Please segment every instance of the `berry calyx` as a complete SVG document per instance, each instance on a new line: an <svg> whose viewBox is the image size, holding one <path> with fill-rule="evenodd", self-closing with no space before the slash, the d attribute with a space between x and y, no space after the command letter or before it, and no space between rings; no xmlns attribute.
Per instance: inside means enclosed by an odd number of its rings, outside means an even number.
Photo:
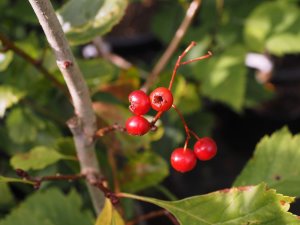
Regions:
<svg viewBox="0 0 300 225"><path fill-rule="evenodd" d="M154 110L159 111L166 111L170 109L173 103L173 96L170 90L164 87L158 87L160 88L156 88L150 95L150 100L151 106Z"/></svg>
<svg viewBox="0 0 300 225"><path fill-rule="evenodd" d="M131 112L135 114L136 115L143 115L147 113L150 109L151 106L150 101L150 100L147 94L141 90L136 90L132 92L131 92L128 97L130 104L129 108Z"/></svg>
<svg viewBox="0 0 300 225"><path fill-rule="evenodd" d="M198 159L204 161L210 160L211 159L216 155L217 151L217 146L214 140L208 137L205 137L200 139L195 143L194 148L194 152Z"/></svg>
<svg viewBox="0 0 300 225"><path fill-rule="evenodd" d="M173 168L177 171L182 173L187 172L193 169L196 165L197 159L194 153L191 149L185 148L187 149L181 148L176 148L171 155L171 164Z"/></svg>
<svg viewBox="0 0 300 225"><path fill-rule="evenodd" d="M144 117L140 116L133 116L129 118L128 118L126 122L126 130L128 134L140 136L146 134L150 129L150 123Z"/></svg>

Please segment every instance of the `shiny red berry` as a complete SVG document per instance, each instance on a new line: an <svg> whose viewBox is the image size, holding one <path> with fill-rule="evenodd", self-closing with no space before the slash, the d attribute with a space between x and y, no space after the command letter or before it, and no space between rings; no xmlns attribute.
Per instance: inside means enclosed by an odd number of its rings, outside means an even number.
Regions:
<svg viewBox="0 0 300 225"><path fill-rule="evenodd" d="M196 165L197 159L194 153L191 149L178 148L176 149L175 149L171 155L171 164L173 168L177 171L182 173L187 172L193 169Z"/></svg>
<svg viewBox="0 0 300 225"><path fill-rule="evenodd" d="M194 148L195 155L196 155L198 159L204 161L212 159L216 154L217 152L217 146L214 140L208 137L205 137L200 139L195 143Z"/></svg>
<svg viewBox="0 0 300 225"><path fill-rule="evenodd" d="M173 103L173 96L170 90L164 87L158 87L160 88L157 88L150 94L150 98L151 106L154 110L159 111L166 111L170 109Z"/></svg>
<svg viewBox="0 0 300 225"><path fill-rule="evenodd" d="M136 90L130 93L128 98L130 103L129 109L136 115L143 115L147 113L150 109L151 106L149 97L146 93L141 90Z"/></svg>
<svg viewBox="0 0 300 225"><path fill-rule="evenodd" d="M146 134L149 130L150 128L150 124L144 117L140 116L133 116L129 118L128 118L126 122L126 130L128 134L141 136L142 135Z"/></svg>

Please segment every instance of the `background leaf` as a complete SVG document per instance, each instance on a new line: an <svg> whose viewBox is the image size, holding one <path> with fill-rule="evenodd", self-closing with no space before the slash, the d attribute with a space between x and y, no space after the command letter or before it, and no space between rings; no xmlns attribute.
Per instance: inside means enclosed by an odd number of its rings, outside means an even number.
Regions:
<svg viewBox="0 0 300 225"><path fill-rule="evenodd" d="M16 89L11 86L0 86L0 118L4 116L6 109L7 109L18 102L24 95L24 93Z"/></svg>
<svg viewBox="0 0 300 225"><path fill-rule="evenodd" d="M12 110L8 116L6 121L6 125L8 129L9 135L12 140L17 143L24 143L28 142L33 141L36 139L37 135L39 129L44 129L45 125L44 121L43 121L33 114L31 110L28 109L16 108Z"/></svg>
<svg viewBox="0 0 300 225"><path fill-rule="evenodd" d="M17 178L13 178L9 177L0 176L0 183L3 183L16 182L30 184L34 184L33 182L26 180Z"/></svg>
<svg viewBox="0 0 300 225"><path fill-rule="evenodd" d="M127 0L96 0L94 1L84 0L79 1L75 0L69 0L62 8L58 10L57 14L61 24L71 44L81 44L86 43L90 41L97 36L99 36L104 34L111 30L112 27L120 21L124 14L125 10L127 6Z"/></svg>
<svg viewBox="0 0 300 225"><path fill-rule="evenodd" d="M122 186L122 190L133 193L155 185L162 181L164 178L168 176L169 172L169 167L165 160L159 155L152 151L147 151L142 153L138 153L130 157L129 160L122 170L120 174L120 179Z"/></svg>
<svg viewBox="0 0 300 225"><path fill-rule="evenodd" d="M298 187L300 186L300 167L299 163L300 159L300 154L299 150L300 142L300 135L292 136L287 127L285 127L269 136L265 136L257 145L253 157L250 159L245 167L234 183L234 186L253 185L257 184L261 182L266 182L270 187L275 189L284 194L294 196L300 196L300 191Z"/></svg>
<svg viewBox="0 0 300 225"><path fill-rule="evenodd" d="M49 189L47 190L38 192L32 195L25 200L19 207L15 209L4 219L0 221L0 225L67 225L93 225L93 219L90 213L81 210L82 202L79 196L75 191L71 191L68 195L64 195L63 193L56 189Z"/></svg>
<svg viewBox="0 0 300 225"><path fill-rule="evenodd" d="M9 65L13 58L13 53L12 51L8 51L4 53L0 53L0 72L5 70Z"/></svg>
<svg viewBox="0 0 300 225"><path fill-rule="evenodd" d="M285 1L278 1L276 2L267 2L263 3L257 7L255 9L246 20L244 31L244 35L245 41L250 48L255 51L263 52L265 48L268 39L279 34L285 33L289 33L289 35L299 34L298 26L300 18L299 10L295 3L289 3ZM280 46L284 45L280 42ZM273 50L272 48L269 50Z"/></svg>
<svg viewBox="0 0 300 225"><path fill-rule="evenodd" d="M72 159L75 160L75 157L71 156L67 156L60 153L52 149L45 146L39 146L30 150L29 152L17 154L12 157L10 162L12 166L16 169L19 168L26 171L31 169L36 170L42 169L57 162L58 161L64 159L68 159L68 160Z"/></svg>
<svg viewBox="0 0 300 225"><path fill-rule="evenodd" d="M203 64L198 63L194 68L195 72L202 71L199 77L202 81L202 91L204 95L214 100L220 101L227 104L233 109L237 111L241 111L245 100L246 86L246 76L247 70L244 65L244 61L246 50L241 46L232 46L232 48L220 55L208 60L207 63Z"/></svg>
<svg viewBox="0 0 300 225"><path fill-rule="evenodd" d="M267 42L266 45L266 49L267 47L268 51L276 55L281 56L285 54L289 54L296 53L300 52L300 33L296 35L295 35L288 33L285 33L277 35L271 37Z"/></svg>
<svg viewBox="0 0 300 225"><path fill-rule="evenodd" d="M228 189L211 193L206 195L196 196L177 201L164 201L152 198L138 196L126 194L127 197L155 204L169 211L177 218L181 225L231 225L252 224L277 225L281 224L290 225L300 224L300 220L294 215L287 212L289 208L290 203L293 202L294 198L281 195L276 193L275 189L267 189L265 184L259 184L261 185Z"/></svg>

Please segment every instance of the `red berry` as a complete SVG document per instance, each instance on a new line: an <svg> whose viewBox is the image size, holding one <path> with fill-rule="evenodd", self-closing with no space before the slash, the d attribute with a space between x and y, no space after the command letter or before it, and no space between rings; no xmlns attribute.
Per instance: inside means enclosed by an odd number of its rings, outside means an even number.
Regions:
<svg viewBox="0 0 300 225"><path fill-rule="evenodd" d="M150 100L152 108L157 111L166 111L170 109L173 103L173 96L170 90L164 87L158 87L160 88L156 88L150 95Z"/></svg>
<svg viewBox="0 0 300 225"><path fill-rule="evenodd" d="M216 154L217 152L217 146L214 140L208 137L205 137L200 139L195 143L194 147L194 151L198 159L204 161L212 159Z"/></svg>
<svg viewBox="0 0 300 225"><path fill-rule="evenodd" d="M128 98L129 98L130 105L129 108L135 115L143 115L147 113L150 109L150 100L147 94L144 92L140 90L136 90L132 92L131 92Z"/></svg>
<svg viewBox="0 0 300 225"><path fill-rule="evenodd" d="M133 116L129 118L128 118L126 122L126 129L128 134L141 136L148 132L150 128L150 124L144 117L140 116Z"/></svg>
<svg viewBox="0 0 300 225"><path fill-rule="evenodd" d="M179 148L175 149L171 155L171 164L174 169L179 172L183 172L181 173L187 172L193 169L196 165L197 159L194 153L191 149L190 149Z"/></svg>

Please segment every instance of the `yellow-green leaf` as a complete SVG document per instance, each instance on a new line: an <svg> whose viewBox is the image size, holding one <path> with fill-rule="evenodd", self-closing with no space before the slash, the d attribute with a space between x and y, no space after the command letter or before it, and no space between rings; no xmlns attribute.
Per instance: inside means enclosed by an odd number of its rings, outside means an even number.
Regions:
<svg viewBox="0 0 300 225"><path fill-rule="evenodd" d="M175 216L181 225L257 225L261 224L266 225L299 225L300 221L297 216L290 213L288 211L290 205L294 200L294 198L279 194L273 189L268 189L265 184L259 184L261 185L233 188L214 192L209 194L191 197L177 201L164 201L153 198L144 197L128 194L124 194L124 196L154 204L166 209Z"/></svg>
<svg viewBox="0 0 300 225"><path fill-rule="evenodd" d="M111 30L111 28L119 22L123 16L128 3L127 0L97 0L93 1L85 0L69 0L62 8L58 10L57 14L64 31L66 33L67 37L71 44L81 44L86 43L90 41L97 36L103 35L104 34Z"/></svg>
<svg viewBox="0 0 300 225"><path fill-rule="evenodd" d="M45 146L38 146L25 153L20 153L13 156L10 161L11 164L15 169L19 168L25 170L39 170L44 168L57 162L58 161L63 159L68 160L75 160L75 157L71 156L64 155L56 151L55 150Z"/></svg>
<svg viewBox="0 0 300 225"><path fill-rule="evenodd" d="M106 198L105 203L103 210L101 212L98 217L95 225L125 225L124 221L116 209L115 209L108 198L107 200Z"/></svg>

